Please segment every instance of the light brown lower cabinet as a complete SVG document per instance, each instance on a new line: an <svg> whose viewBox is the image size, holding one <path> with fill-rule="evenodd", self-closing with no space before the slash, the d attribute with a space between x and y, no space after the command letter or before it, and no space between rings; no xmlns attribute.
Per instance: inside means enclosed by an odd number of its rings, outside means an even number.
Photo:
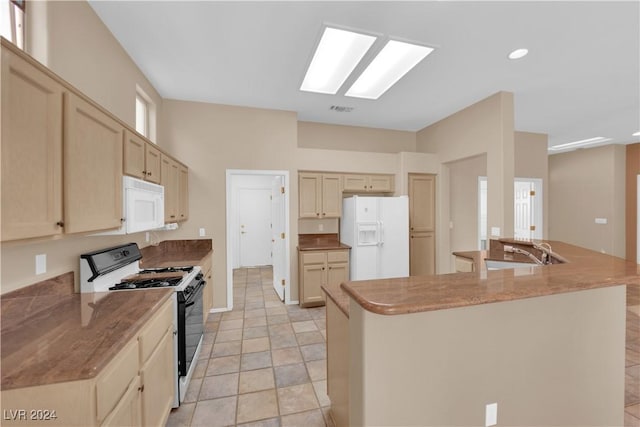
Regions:
<svg viewBox="0 0 640 427"><path fill-rule="evenodd" d="M429 275L435 274L435 233L431 232L412 232L410 234L410 271L412 276Z"/></svg>
<svg viewBox="0 0 640 427"><path fill-rule="evenodd" d="M62 383L6 390L2 391L2 412L6 415L2 421L2 426L28 426L32 425L63 426L157 426L165 424L172 406L175 387L173 374L175 369L173 346L173 320L174 300L170 297L145 325L140 332L129 341L94 378ZM24 410L24 417L13 411Z"/></svg>
<svg viewBox="0 0 640 427"><path fill-rule="evenodd" d="M299 251L299 277L300 305L304 307L320 306L325 304L325 295L320 286L326 284L339 284L349 280L349 249L337 249L339 250L319 251Z"/></svg>

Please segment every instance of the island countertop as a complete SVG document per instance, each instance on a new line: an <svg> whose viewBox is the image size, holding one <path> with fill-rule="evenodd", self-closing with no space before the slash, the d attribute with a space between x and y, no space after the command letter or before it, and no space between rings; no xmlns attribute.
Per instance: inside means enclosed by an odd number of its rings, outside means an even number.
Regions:
<svg viewBox="0 0 640 427"><path fill-rule="evenodd" d="M453 308L542 296L640 282L640 268L636 263L557 241L547 241L553 248L553 252L563 257L567 262L563 264L555 264L528 268L488 271L484 269L471 273L457 273L438 275L346 282L341 285L341 290L365 309L376 314L393 315ZM328 286L322 288L339 306L344 304L344 297ZM340 307L344 313L346 307Z"/></svg>

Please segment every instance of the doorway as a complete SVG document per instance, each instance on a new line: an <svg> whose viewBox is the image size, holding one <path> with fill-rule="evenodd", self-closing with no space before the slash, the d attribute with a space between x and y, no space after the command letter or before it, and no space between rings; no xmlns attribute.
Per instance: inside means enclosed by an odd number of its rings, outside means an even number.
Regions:
<svg viewBox="0 0 640 427"><path fill-rule="evenodd" d="M419 174L409 173L408 178L410 241L409 254L410 276L431 275L436 273L435 227L436 176L432 174Z"/></svg>
<svg viewBox="0 0 640 427"><path fill-rule="evenodd" d="M227 306L228 311L233 308L233 270L239 268L273 266L273 287L280 300L290 304L290 294L289 203L288 193L289 171L249 170L226 170L226 204Z"/></svg>

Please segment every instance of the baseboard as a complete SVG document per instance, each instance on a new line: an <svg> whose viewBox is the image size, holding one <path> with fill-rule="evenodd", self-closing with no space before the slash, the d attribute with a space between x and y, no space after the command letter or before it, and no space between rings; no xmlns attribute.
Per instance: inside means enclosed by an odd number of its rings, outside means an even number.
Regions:
<svg viewBox="0 0 640 427"><path fill-rule="evenodd" d="M286 303L284 304L286 305L295 305L299 304L299 301L290 301Z"/></svg>
<svg viewBox="0 0 640 427"><path fill-rule="evenodd" d="M209 313L215 313L231 311L232 309L225 307L221 308L213 308L209 310Z"/></svg>

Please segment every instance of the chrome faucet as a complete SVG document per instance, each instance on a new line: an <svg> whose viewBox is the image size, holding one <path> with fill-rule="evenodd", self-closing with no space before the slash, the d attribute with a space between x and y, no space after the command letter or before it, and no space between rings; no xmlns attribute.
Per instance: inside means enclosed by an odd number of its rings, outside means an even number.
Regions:
<svg viewBox="0 0 640 427"><path fill-rule="evenodd" d="M521 249L517 247L511 247L512 251L512 252L521 254L525 255L532 260L538 265L544 265L545 263L545 258L543 255L543 260L538 259L536 256L529 252L523 249ZM546 256L546 251L545 254Z"/></svg>
<svg viewBox="0 0 640 427"><path fill-rule="evenodd" d="M536 249L540 250L542 253L541 257L541 261L543 265L550 264L551 262L551 258L552 250L551 245L545 242L539 244L533 243L533 247Z"/></svg>

